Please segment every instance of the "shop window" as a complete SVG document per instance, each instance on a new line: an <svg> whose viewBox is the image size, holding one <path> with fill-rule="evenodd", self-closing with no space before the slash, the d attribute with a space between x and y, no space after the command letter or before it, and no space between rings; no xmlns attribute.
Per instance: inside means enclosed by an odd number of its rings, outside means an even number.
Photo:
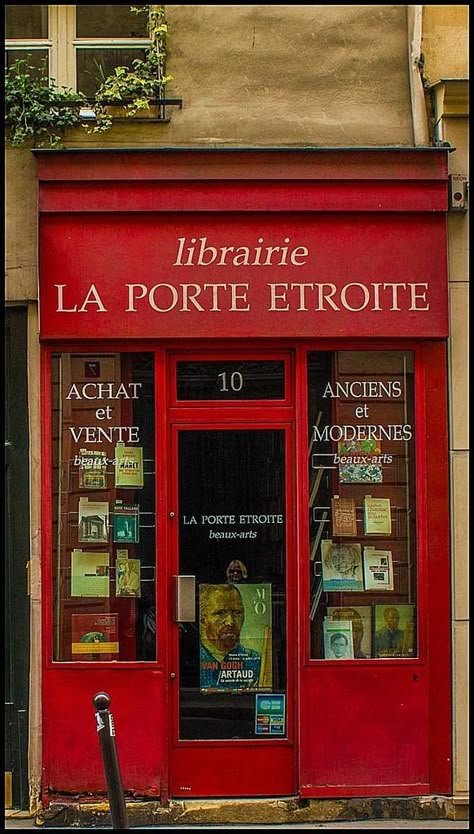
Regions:
<svg viewBox="0 0 474 834"><path fill-rule="evenodd" d="M408 658L416 656L417 583L413 353L401 351L338 351L308 353L309 506L310 618L311 659L323 660Z"/></svg>
<svg viewBox="0 0 474 834"><path fill-rule="evenodd" d="M143 661L156 659L156 617L154 363L153 355L148 353L84 354L60 353L52 357L52 495L53 517L52 553L54 661Z"/></svg>

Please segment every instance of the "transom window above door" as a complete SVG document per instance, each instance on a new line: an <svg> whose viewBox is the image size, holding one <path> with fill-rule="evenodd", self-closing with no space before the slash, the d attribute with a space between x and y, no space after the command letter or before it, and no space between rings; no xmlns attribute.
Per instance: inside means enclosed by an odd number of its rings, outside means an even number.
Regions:
<svg viewBox="0 0 474 834"><path fill-rule="evenodd" d="M134 59L144 59L147 48L151 45L148 30L148 16L145 12L137 13L132 8L145 9L144 4L135 6L123 5L63 5L55 6L37 5L5 5L5 29L6 67L10 66L19 58L27 59L29 64L41 68L46 60L47 75L55 80L58 86L72 88L91 98L104 79L118 66L131 66Z"/></svg>

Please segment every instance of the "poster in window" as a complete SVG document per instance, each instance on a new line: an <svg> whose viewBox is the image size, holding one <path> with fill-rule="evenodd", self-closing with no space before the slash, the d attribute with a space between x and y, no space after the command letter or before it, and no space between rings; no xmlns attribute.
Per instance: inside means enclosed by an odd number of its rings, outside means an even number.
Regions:
<svg viewBox="0 0 474 834"><path fill-rule="evenodd" d="M201 691L207 693L219 692L262 691L272 691L272 604L271 583L234 584L201 584L199 590L200 679Z"/></svg>
<svg viewBox="0 0 474 834"><path fill-rule="evenodd" d="M125 504L121 501L117 500L114 506L113 541L121 543L139 543L139 504Z"/></svg>
<svg viewBox="0 0 474 834"><path fill-rule="evenodd" d="M390 536L392 531L391 522L391 507L389 498L381 497L373 497L367 494L364 498L363 508L364 520L364 531L366 535L370 535L377 534Z"/></svg>
<svg viewBox="0 0 474 834"><path fill-rule="evenodd" d="M353 648L352 623L350 620L332 620L325 616L323 623L324 647L324 653L325 659L342 660L353 659L354 655Z"/></svg>
<svg viewBox="0 0 474 834"><path fill-rule="evenodd" d="M363 591L363 576L361 544L353 542L336 543L329 539L321 541L321 552L323 587L323 591Z"/></svg>
<svg viewBox="0 0 474 834"><path fill-rule="evenodd" d="M334 536L357 536L356 510L355 501L353 498L342 497L335 495L331 498L332 516L332 530Z"/></svg>
<svg viewBox="0 0 474 834"><path fill-rule="evenodd" d="M84 551L80 549L73 549L71 556L71 597L110 597L109 580L109 574L110 556L108 552L100 552Z"/></svg>
<svg viewBox="0 0 474 834"><path fill-rule="evenodd" d="M362 606L343 605L339 606L327 606L327 616L330 621L339 622L337 621L352 621L353 654L355 659L363 659L371 657L372 636L372 606Z"/></svg>
<svg viewBox="0 0 474 834"><path fill-rule="evenodd" d="M375 608L374 621L374 656L379 658L388 657L412 657L415 653L415 604L376 604Z"/></svg>
<svg viewBox="0 0 474 834"><path fill-rule="evenodd" d="M73 659L84 661L95 661L112 660L118 657L119 649L118 626L118 614L113 613L105 614L71 614L71 650Z"/></svg>
<svg viewBox="0 0 474 834"><path fill-rule="evenodd" d="M380 550L373 547L364 547L363 553L364 569L364 582L366 590L377 590L382 591L386 590L390 591L394 589L392 552L389 550Z"/></svg>
<svg viewBox="0 0 474 834"><path fill-rule="evenodd" d="M78 541L82 543L101 543L108 542L109 536L109 503L100 501L91 501L86 497L79 499L78 518Z"/></svg>
<svg viewBox="0 0 474 834"><path fill-rule="evenodd" d="M79 486L82 489L97 490L105 490L107 487L107 459L105 451L89 451L81 448L79 456L80 460L79 471Z"/></svg>
<svg viewBox="0 0 474 834"><path fill-rule="evenodd" d="M139 559L118 557L115 564L116 580L116 596L125 597L141 597L141 564Z"/></svg>
<svg viewBox="0 0 474 834"><path fill-rule="evenodd" d="M381 447L380 441L371 438L364 440L342 440L338 441L339 469L339 477L340 483L383 483L383 471L380 462Z"/></svg>
<svg viewBox="0 0 474 834"><path fill-rule="evenodd" d="M143 451L142 447L127 447L122 443L118 443L115 448L115 487L132 487L139 488L143 487L144 481L143 456Z"/></svg>

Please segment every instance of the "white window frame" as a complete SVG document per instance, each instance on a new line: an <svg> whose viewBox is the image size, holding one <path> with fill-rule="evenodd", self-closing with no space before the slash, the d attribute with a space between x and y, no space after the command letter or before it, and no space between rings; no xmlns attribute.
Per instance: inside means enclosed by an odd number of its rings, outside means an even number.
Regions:
<svg viewBox="0 0 474 834"><path fill-rule="evenodd" d="M132 48L138 51L149 48L153 41L149 38L76 38L76 5L55 5L48 7L48 38L42 39L5 39L5 47L7 51L12 52L16 50L43 50L48 52L49 76L54 79L58 87L77 89L76 52L77 48L100 50L119 48Z"/></svg>

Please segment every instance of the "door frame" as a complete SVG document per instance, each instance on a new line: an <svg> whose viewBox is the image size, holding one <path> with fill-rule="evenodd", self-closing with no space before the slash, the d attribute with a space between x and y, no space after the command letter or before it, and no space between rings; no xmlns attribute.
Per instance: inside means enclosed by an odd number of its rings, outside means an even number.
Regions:
<svg viewBox="0 0 474 834"><path fill-rule="evenodd" d="M297 644L296 602L298 579L296 528L295 522L296 422L295 406L290 401L294 386L291 372L291 352L287 350L269 352L256 350L251 352L251 359L285 359L285 399L282 404L278 401L204 401L177 404L176 396L171 392L167 426L168 470L170 502L167 517L169 556L169 603L168 678L172 695L169 699L169 795L174 798L234 796L290 795L298 793L298 757L297 704L298 654L290 649ZM179 431L204 430L283 430L285 434L286 578L287 733L284 739L266 738L235 740L179 740L179 625L173 621L174 592L173 577L179 570L178 468L177 463ZM169 372L175 376L176 361L184 355L186 359L241 359L250 352L237 349L213 351L205 355L198 350L168 357ZM190 779L180 774L192 774L192 785ZM174 383L168 391L175 392ZM255 775L260 774L258 784Z"/></svg>

